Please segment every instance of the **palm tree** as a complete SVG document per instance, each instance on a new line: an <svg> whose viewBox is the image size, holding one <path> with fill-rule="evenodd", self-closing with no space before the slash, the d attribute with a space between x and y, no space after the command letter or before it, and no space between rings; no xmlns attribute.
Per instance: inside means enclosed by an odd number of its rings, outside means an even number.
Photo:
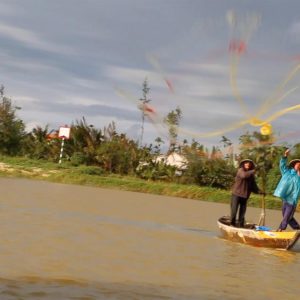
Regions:
<svg viewBox="0 0 300 300"><path fill-rule="evenodd" d="M96 161L95 159L97 147L103 142L104 138L101 128L100 130L96 129L93 125L89 125L84 117L79 121L77 120L75 125L71 125L71 130L72 134L70 140L71 145L72 143L73 149L73 153L83 153L86 157L86 163L92 163Z"/></svg>

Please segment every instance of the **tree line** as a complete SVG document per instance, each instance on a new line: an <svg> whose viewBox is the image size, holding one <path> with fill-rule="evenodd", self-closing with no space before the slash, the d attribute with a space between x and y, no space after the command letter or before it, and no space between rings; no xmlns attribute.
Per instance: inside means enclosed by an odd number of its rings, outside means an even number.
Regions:
<svg viewBox="0 0 300 300"><path fill-rule="evenodd" d="M259 183L267 193L272 193L280 177L278 165L279 159L286 145L274 146L272 134L267 136L255 131L246 133L239 137L240 151L237 155L233 150L233 144L227 137L221 136L220 145L214 147L210 150L202 144L195 140L189 143L185 140L179 145L177 141L177 129L182 113L178 107L166 116L165 120L169 127L170 142L169 147L169 153L178 153L186 158L187 164L179 175L176 168L156 159L162 152L161 148L164 141L160 136L152 143L144 145L139 142L129 138L126 134L117 132L116 125L113 121L103 128L98 129L88 123L84 117L71 125L71 134L64 148L64 162L76 166L85 165L94 167L95 174L114 174L135 176L148 180L160 180L185 184L194 184L225 189L229 189L232 185L239 159L246 158L252 159L257 164L257 175ZM42 127L38 126L26 133L24 122L17 116L17 112L20 108L13 105L11 99L4 95L4 86L0 86L0 154L11 156L21 156L36 159L40 159L55 162L59 161L61 142L56 131L51 131L48 125ZM147 96L148 88L144 81L142 104L149 103ZM295 144L294 149L294 156L300 156L300 144ZM144 123L145 113L142 109L142 120Z"/></svg>

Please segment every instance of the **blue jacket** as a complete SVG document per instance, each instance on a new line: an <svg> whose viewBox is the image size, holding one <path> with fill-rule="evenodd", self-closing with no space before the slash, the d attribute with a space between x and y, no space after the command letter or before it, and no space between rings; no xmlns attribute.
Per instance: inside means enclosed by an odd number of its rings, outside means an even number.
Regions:
<svg viewBox="0 0 300 300"><path fill-rule="evenodd" d="M300 177L294 169L287 166L287 159L286 157L282 157L279 165L282 176L275 190L274 195L274 196L279 197L284 201L285 201L292 205L297 205L300 194Z"/></svg>

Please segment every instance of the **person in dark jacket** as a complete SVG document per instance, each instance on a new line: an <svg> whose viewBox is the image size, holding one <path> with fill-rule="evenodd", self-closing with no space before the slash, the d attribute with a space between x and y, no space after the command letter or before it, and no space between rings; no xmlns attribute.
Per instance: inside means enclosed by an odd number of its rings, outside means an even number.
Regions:
<svg viewBox="0 0 300 300"><path fill-rule="evenodd" d="M238 171L237 172L232 190L231 207L231 215L230 220L232 226L244 227L245 219L245 215L247 207L247 202L252 192L259 194L264 194L258 187L256 183L255 176L255 166L254 162L250 159L245 159L240 162ZM238 210L239 210L238 219L236 223L236 218Z"/></svg>
<svg viewBox="0 0 300 300"><path fill-rule="evenodd" d="M292 160L287 164L287 158L291 149L287 149L284 153L280 160L280 165L279 165L282 176L274 192L274 196L282 198L282 220L277 231L282 231L286 229L288 224L294 229L300 230L300 226L294 217L300 195L300 159L296 159Z"/></svg>

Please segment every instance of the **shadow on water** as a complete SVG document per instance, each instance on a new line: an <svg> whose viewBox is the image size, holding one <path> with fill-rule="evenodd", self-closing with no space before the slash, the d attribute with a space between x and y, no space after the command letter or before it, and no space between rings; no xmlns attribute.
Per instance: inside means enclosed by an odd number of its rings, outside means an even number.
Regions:
<svg viewBox="0 0 300 300"><path fill-rule="evenodd" d="M119 300L129 299L133 300L146 299L192 299L198 299L198 297L188 294L188 291L175 291L174 287L166 286L161 286L157 287L149 284L123 283L92 283L88 282L64 279L46 279L34 277L24 277L14 280L0 279L0 299L3 300L29 299L58 300L102 300L110 299Z"/></svg>
<svg viewBox="0 0 300 300"><path fill-rule="evenodd" d="M143 221L129 220L120 218L104 216L96 216L93 218L89 215L89 220L94 219L94 222L100 224L98 225L105 224L124 225L147 229L152 230L157 230L174 231L183 233L194 234L198 234L203 236L214 237L216 236L216 232L211 231L199 228L186 227L186 226L170 224L166 224L147 221ZM74 216L74 212L70 213L64 213L64 219L69 215L72 219ZM79 214L82 215L82 213Z"/></svg>
<svg viewBox="0 0 300 300"><path fill-rule="evenodd" d="M199 228L182 227L181 226L181 230L185 232L199 234L203 236L214 237L218 236L217 235L217 233L212 231L206 230Z"/></svg>
<svg viewBox="0 0 300 300"><path fill-rule="evenodd" d="M170 224L166 224L148 221L142 221L132 220L114 217L108 216L97 215L93 216L87 213L81 212L67 211L62 212L57 212L51 217L54 219L64 219L64 220L68 219L73 222L79 222L88 220L97 226L100 226L105 224L120 225L130 226L135 227L152 230L157 230L174 231L183 233L196 234L204 236L212 237L216 237L217 233L214 231L210 231L205 229L189 227L184 226L180 225ZM24 207L20 208L14 208L15 212L24 214L28 213L31 214L33 213L42 215L48 214L47 210L43 208L34 208L30 207L30 208L31 209Z"/></svg>

